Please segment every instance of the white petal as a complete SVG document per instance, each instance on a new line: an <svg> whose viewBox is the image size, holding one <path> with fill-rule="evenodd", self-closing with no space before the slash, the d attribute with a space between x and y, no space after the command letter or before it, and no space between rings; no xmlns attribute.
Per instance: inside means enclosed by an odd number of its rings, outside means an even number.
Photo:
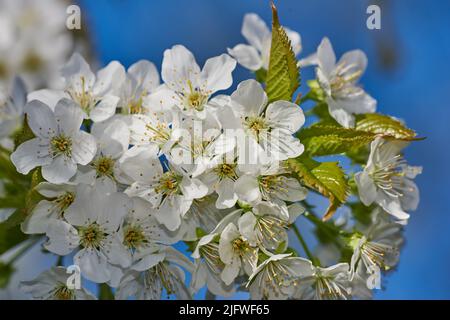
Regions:
<svg viewBox="0 0 450 320"><path fill-rule="evenodd" d="M195 88L199 85L196 81L196 77L200 76L200 69L192 53L182 45L176 45L169 49L165 50L162 65L162 78L165 83L170 89L178 91L186 86L189 79Z"/></svg>
<svg viewBox="0 0 450 320"><path fill-rule="evenodd" d="M81 92L92 87L95 81L95 76L92 72L89 66L82 56L78 53L74 53L66 65L62 68L61 73L64 78L66 82L66 86L71 87L77 91L77 92ZM84 82L84 88L82 83L81 78Z"/></svg>
<svg viewBox="0 0 450 320"><path fill-rule="evenodd" d="M51 110L54 110L57 103L57 102L63 98L69 98L69 95L64 92L65 91L59 90L41 89L43 90L39 90L29 93L27 98L29 102L30 101L37 100L45 104L50 107Z"/></svg>
<svg viewBox="0 0 450 320"><path fill-rule="evenodd" d="M51 109L46 105L39 101L35 100L30 102L25 106L25 110L27 117L28 124L31 129L36 136L46 138L53 136L56 131L57 127L55 117Z"/></svg>
<svg viewBox="0 0 450 320"><path fill-rule="evenodd" d="M355 119L353 115L349 112L342 108L341 107L336 101L329 99L328 100L328 104L330 115L341 125L346 128L350 128L354 127L355 123Z"/></svg>
<svg viewBox="0 0 450 320"><path fill-rule="evenodd" d="M242 175L235 183L235 191L239 199L245 202L252 204L257 204L262 200L262 196L259 188L259 184L257 178L253 176L247 175Z"/></svg>
<svg viewBox="0 0 450 320"><path fill-rule="evenodd" d="M23 223L21 227L22 231L27 234L44 234L47 230L52 217L52 213L56 211L52 208L55 205L51 202L46 200L41 200L35 207L31 213L26 219Z"/></svg>
<svg viewBox="0 0 450 320"><path fill-rule="evenodd" d="M400 200L398 198L392 197L386 194L382 191L379 191L378 194L376 201L384 210L393 216L400 220L406 220L408 219L410 215L403 210L401 206Z"/></svg>
<svg viewBox="0 0 450 320"><path fill-rule="evenodd" d="M233 106L236 110L238 112L243 115L260 115L263 110L267 104L268 99L266 94L261 85L256 80L250 79L242 82L238 85L237 89L231 96Z"/></svg>
<svg viewBox="0 0 450 320"><path fill-rule="evenodd" d="M293 133L299 130L304 123L305 119L302 109L297 105L293 103L286 101L281 100L271 103L267 108L266 113L266 117L270 122L274 124L279 128L283 128Z"/></svg>
<svg viewBox="0 0 450 320"><path fill-rule="evenodd" d="M375 200L377 196L377 189L373 181L365 170L364 172L359 172L355 174L355 181L357 185L359 193L360 199L363 203L364 205L368 206L372 204Z"/></svg>
<svg viewBox="0 0 450 320"><path fill-rule="evenodd" d="M117 61L111 61L107 66L97 72L97 80L93 88L93 94L96 96L103 97L109 94L114 94L120 87L126 79L126 73L124 67ZM101 119L97 121L102 121Z"/></svg>
<svg viewBox="0 0 450 320"><path fill-rule="evenodd" d="M74 176L77 170L77 166L71 158L67 158L61 155L57 157L53 160L51 164L46 165L42 167L42 175L44 179L52 183L59 184L68 182L70 178Z"/></svg>
<svg viewBox="0 0 450 320"><path fill-rule="evenodd" d="M97 250L89 249L81 249L74 257L74 263L80 267L82 273L87 279L97 283L103 283L109 281L111 276L107 263L107 259L105 255Z"/></svg>
<svg viewBox="0 0 450 320"><path fill-rule="evenodd" d="M83 121L84 117L84 113L78 105L74 101L64 98L59 101L55 107L55 117L58 124L61 129L65 133L70 136L75 133L79 131Z"/></svg>
<svg viewBox="0 0 450 320"><path fill-rule="evenodd" d="M40 138L35 138L25 142L19 146L15 152L11 156L11 160L18 172L23 174L27 174L36 167L48 165L53 161L49 154L49 150L48 141L44 141Z"/></svg>
<svg viewBox="0 0 450 320"><path fill-rule="evenodd" d="M180 186L182 190L184 196L189 199L198 199L203 197L208 193L208 189L206 185L205 185L198 179L193 178L189 178L185 176L182 180Z"/></svg>
<svg viewBox="0 0 450 320"><path fill-rule="evenodd" d="M239 274L240 268L241 267L239 258L235 258L230 264L226 264L221 274L221 279L223 280L226 285L228 285L232 284L235 279Z"/></svg>
<svg viewBox="0 0 450 320"><path fill-rule="evenodd" d="M363 51L359 50L352 50L342 55L337 64L340 65L338 64L352 65L355 70L361 71L361 73L364 73L368 63L366 54Z"/></svg>
<svg viewBox="0 0 450 320"><path fill-rule="evenodd" d="M262 51L264 40L265 42L267 38L271 37L271 33L266 24L258 15L253 13L249 13L244 16L243 26L241 31L243 36L247 39L248 43L257 49L257 50Z"/></svg>
<svg viewBox="0 0 450 320"><path fill-rule="evenodd" d="M328 38L325 37L321 42L317 50L318 61L319 67L324 73L327 77L331 74L334 69L336 62L336 57L334 51L330 42Z"/></svg>
<svg viewBox="0 0 450 320"><path fill-rule="evenodd" d="M74 162L82 165L86 165L90 163L90 162L94 157L97 151L97 145L94 137L86 132L82 131L79 131L72 136L72 158Z"/></svg>
<svg viewBox="0 0 450 320"><path fill-rule="evenodd" d="M255 231L255 226L257 221L255 215L251 212L247 212L239 218L238 223L239 231L242 236L252 245L256 245L257 241L257 239Z"/></svg>
<svg viewBox="0 0 450 320"><path fill-rule="evenodd" d="M121 266L123 268L128 268L131 264L131 257L130 253L124 246L120 240L117 235L113 235L105 239L105 244L102 250L108 259L110 263Z"/></svg>
<svg viewBox="0 0 450 320"><path fill-rule="evenodd" d="M49 239L44 245L46 249L52 252L63 256L68 254L74 250L79 244L79 238L78 233L74 227L67 223L61 220L52 220L49 225L46 233Z"/></svg>
<svg viewBox="0 0 450 320"><path fill-rule="evenodd" d="M227 89L231 86L233 81L232 77L232 73L236 66L236 61L227 54L222 54L222 55L208 59L205 64L202 70L201 75L203 81L205 81L207 89L211 92L211 94L217 91Z"/></svg>
<svg viewBox="0 0 450 320"><path fill-rule="evenodd" d="M239 64L246 68L250 70L255 71L259 70L262 66L262 61L260 56L257 50L253 47L248 45L242 44L237 44L233 49L228 48L228 53L236 59Z"/></svg>
<svg viewBox="0 0 450 320"><path fill-rule="evenodd" d="M231 180L226 178L219 182L216 192L217 190L218 197L216 201L216 206L218 209L222 209L231 208L235 205L238 198L237 194L235 193L234 186L234 182Z"/></svg>
<svg viewBox="0 0 450 320"><path fill-rule="evenodd" d="M94 122L99 122L104 121L108 119L114 115L118 103L120 99L119 97L111 95L105 95L101 100L94 108L90 111L89 116Z"/></svg>
<svg viewBox="0 0 450 320"><path fill-rule="evenodd" d="M159 75L156 66L152 63L146 60L141 60L131 65L128 69L128 73L133 76L133 77L142 88L149 93L158 87L160 82Z"/></svg>

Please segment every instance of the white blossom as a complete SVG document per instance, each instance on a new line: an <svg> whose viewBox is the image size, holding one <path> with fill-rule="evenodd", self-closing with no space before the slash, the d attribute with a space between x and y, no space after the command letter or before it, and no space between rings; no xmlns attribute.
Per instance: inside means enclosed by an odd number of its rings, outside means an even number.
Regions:
<svg viewBox="0 0 450 320"><path fill-rule="evenodd" d="M42 176L48 181L55 184L64 183L74 176L77 170L77 164L86 165L92 160L96 152L96 143L94 137L84 131L80 130L83 119L83 112L73 101L66 99L61 99L55 107L54 113L47 105L35 100L30 102L25 106L28 124L36 137L21 144L11 156L12 161L20 173L27 174L33 169L37 167L42 167Z"/></svg>
<svg viewBox="0 0 450 320"><path fill-rule="evenodd" d="M371 144L371 152L367 164L362 172L358 172L355 176L355 180L357 185L361 201L368 206L375 202L387 212L400 220L407 220L410 215L404 211L415 210L419 202L419 191L412 179L422 172L422 168L407 165L401 154L402 149L409 143L398 141L386 141L381 138L376 138Z"/></svg>

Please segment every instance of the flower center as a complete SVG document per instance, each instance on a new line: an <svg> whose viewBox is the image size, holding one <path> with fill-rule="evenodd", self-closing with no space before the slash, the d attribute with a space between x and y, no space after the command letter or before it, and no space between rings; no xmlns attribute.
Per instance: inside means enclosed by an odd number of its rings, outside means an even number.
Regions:
<svg viewBox="0 0 450 320"><path fill-rule="evenodd" d="M64 213L64 212L75 200L75 194L71 192L68 192L63 195L59 197L55 200L57 205L59 209L60 217L63 217Z"/></svg>
<svg viewBox="0 0 450 320"><path fill-rule="evenodd" d="M143 101L142 97L139 97L139 98L135 100L131 100L128 104L128 110L130 114L144 114Z"/></svg>
<svg viewBox="0 0 450 320"><path fill-rule="evenodd" d="M377 164L373 170L369 173L377 187L383 190L390 195L394 197L399 197L403 196L403 192L404 186L403 181L404 173L402 168L406 163L402 156L398 155L389 160L382 163Z"/></svg>
<svg viewBox="0 0 450 320"><path fill-rule="evenodd" d="M90 248L99 249L102 245L102 243L105 239L107 235L97 223L94 223L86 227L82 227L80 230L80 245L86 248Z"/></svg>
<svg viewBox="0 0 450 320"><path fill-rule="evenodd" d="M189 92L181 94L185 97L185 103L189 109L193 109L197 111L201 111L204 109L204 105L207 103L209 96L208 94L204 93L201 89L196 87L194 88L191 81L189 79L187 82L189 88Z"/></svg>
<svg viewBox="0 0 450 320"><path fill-rule="evenodd" d="M104 176L113 177L114 173L115 159L114 161L111 157L105 156L101 156L103 157L99 157L94 163L94 166L97 173L97 176L102 177Z"/></svg>
<svg viewBox="0 0 450 320"><path fill-rule="evenodd" d="M134 250L146 243L147 241L143 231L142 227L138 226L131 226L127 227L124 233L124 245L128 248L132 250Z"/></svg>
<svg viewBox="0 0 450 320"><path fill-rule="evenodd" d="M178 192L179 190L179 181L180 183L182 177L171 171L168 171L163 174L159 181L158 185L155 189L156 192L168 196Z"/></svg>
<svg viewBox="0 0 450 320"><path fill-rule="evenodd" d="M269 129L269 125L268 125L266 120L262 117L258 116L259 117L246 117L244 121L244 123L247 129L251 131L255 137L259 137L259 136L262 132L267 130Z"/></svg>
<svg viewBox="0 0 450 320"><path fill-rule="evenodd" d="M88 114L90 113L91 109L95 106L98 101L96 101L93 97L91 93L86 86L86 81L84 77L83 76L80 78L81 82L81 91L78 91L74 89L67 90L68 93L74 101L76 101L84 111Z"/></svg>
<svg viewBox="0 0 450 320"><path fill-rule="evenodd" d="M56 288L53 293L54 298L55 298L58 300L72 300L75 298L74 291L68 288L66 285L62 284Z"/></svg>
<svg viewBox="0 0 450 320"><path fill-rule="evenodd" d="M237 175L235 170L236 168L236 164L233 164L223 163L214 169L216 173L219 177L221 179L228 178L234 180L238 179L237 178Z"/></svg>
<svg viewBox="0 0 450 320"><path fill-rule="evenodd" d="M69 157L71 156L72 146L72 140L68 137L67 137L63 134L60 135L55 137L51 139L50 143L52 151L54 155L54 156L61 155L65 155Z"/></svg>

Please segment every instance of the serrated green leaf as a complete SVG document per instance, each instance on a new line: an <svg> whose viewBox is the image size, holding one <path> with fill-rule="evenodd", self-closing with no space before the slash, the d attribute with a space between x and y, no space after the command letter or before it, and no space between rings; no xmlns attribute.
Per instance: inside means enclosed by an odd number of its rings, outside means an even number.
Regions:
<svg viewBox="0 0 450 320"><path fill-rule="evenodd" d="M325 220L330 219L338 207L345 202L348 194L348 182L344 172L339 165L338 162L319 162L305 156L302 156L297 158L286 160L292 170L296 173L303 184L308 187L318 192L328 198L330 202L330 204L323 218Z"/></svg>
<svg viewBox="0 0 450 320"><path fill-rule="evenodd" d="M337 126L320 123L304 129L299 132L298 137L305 147L305 152L312 156L323 156L343 153L353 149L357 149L368 144L374 139L375 135L371 133L349 129Z"/></svg>
<svg viewBox="0 0 450 320"><path fill-rule="evenodd" d="M369 114L362 114L356 116L356 121L355 130L367 132L387 137L391 137L402 140L413 140L416 136L416 132L410 129L405 127L401 122L388 116L380 114L374 113Z"/></svg>
<svg viewBox="0 0 450 320"><path fill-rule="evenodd" d="M266 91L270 102L278 100L284 100L291 101L294 93L300 85L300 74L295 55L292 49L291 43L286 33L286 32L280 24L276 8L272 3L273 22L272 25L272 38L270 54L269 65L266 80Z"/></svg>
<svg viewBox="0 0 450 320"><path fill-rule="evenodd" d="M332 121L323 121L310 127L302 129L297 135L305 147L305 152L311 156L322 156L347 153L360 162L362 160L360 156L367 154L365 147L371 143L377 136L381 136L387 139L415 140L416 133L412 130L407 128L398 121L387 116L379 114L364 114L357 117L355 128L345 128Z"/></svg>

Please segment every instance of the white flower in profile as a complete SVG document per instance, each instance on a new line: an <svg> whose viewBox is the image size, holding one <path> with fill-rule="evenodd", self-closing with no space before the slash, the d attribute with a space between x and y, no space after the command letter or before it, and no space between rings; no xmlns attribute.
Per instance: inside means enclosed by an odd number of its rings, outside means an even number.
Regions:
<svg viewBox="0 0 450 320"><path fill-rule="evenodd" d="M247 275L250 276L256 268L258 260L258 247L251 246L248 241L243 238L235 224L229 223L221 233L219 243L219 252L220 258L225 265L225 266L221 274L221 278L225 283L226 285L230 285L243 269Z"/></svg>
<svg viewBox="0 0 450 320"><path fill-rule="evenodd" d="M298 290L299 290L297 298L301 299L316 300L346 300L351 298L352 288L349 278L349 267L348 263L339 263L325 268L316 266L312 266L313 271L311 275L303 277L300 283Z"/></svg>
<svg viewBox="0 0 450 320"><path fill-rule="evenodd" d="M119 88L118 93L120 100L118 104L118 107L123 114L147 114L148 109L144 102L150 94L154 93L160 84L159 74L154 64L146 60L140 60L129 67L125 79Z"/></svg>
<svg viewBox="0 0 450 320"><path fill-rule="evenodd" d="M41 102L33 100L26 105L26 112L28 124L32 131L36 137L21 144L11 156L11 160L16 167L18 172L23 174L27 174L33 169L37 167L42 167L42 175L46 181L57 184L65 183L74 176L77 170L77 164L86 165L92 160L96 152L96 143L94 137L87 133L80 130L83 119L83 112L73 101L66 99L61 99L57 104L54 112L46 105Z"/></svg>
<svg viewBox="0 0 450 320"><path fill-rule="evenodd" d="M378 208L372 213L373 217L373 221L369 229L362 233L355 233L350 242L350 246L354 249L351 260L350 267L350 271L351 281L358 273L360 268L368 274L377 276L380 279L381 274L376 270L383 271L387 271L394 267L398 262L399 258L399 252L400 248L403 243L402 228L401 224L390 221L387 214ZM380 283L379 279L376 282Z"/></svg>
<svg viewBox="0 0 450 320"><path fill-rule="evenodd" d="M228 49L228 53L236 59L239 64L248 69L253 71L257 71L262 68L268 71L272 35L271 32L264 21L255 13L249 13L244 16L241 33L249 44L237 44L233 49ZM285 27L284 28L291 43L294 54L297 55L301 52L302 48L300 34Z"/></svg>
<svg viewBox="0 0 450 320"><path fill-rule="evenodd" d="M145 259L146 263L131 267L124 275L117 289L115 296L116 300L125 300L131 297L141 300L161 300L164 290L169 299L172 295L181 300L193 299L191 293L186 284L184 269L189 272L193 272L193 264L186 256L171 247L166 247L150 255Z"/></svg>
<svg viewBox="0 0 450 320"><path fill-rule="evenodd" d="M261 201L265 201L281 205L283 205L284 201L293 202L297 202L305 199L307 194L307 189L301 185L297 179L290 177L287 169L282 166L282 164L277 163L266 166L261 166L256 174L246 174L241 176L235 183L235 191L239 199L240 200L253 205L260 203Z"/></svg>
<svg viewBox="0 0 450 320"><path fill-rule="evenodd" d="M35 191L46 198L40 201L33 209L21 226L23 232L27 234L44 234L46 232L51 220L56 219L63 220L65 211L72 205L76 198L79 191L85 187L85 185L60 184L60 185L53 184L46 182L42 182L35 187Z"/></svg>
<svg viewBox="0 0 450 320"><path fill-rule="evenodd" d="M256 300L286 300L293 297L302 278L310 276L312 273L312 265L310 260L298 257L291 257L291 254L277 254L269 257L258 266L250 277L247 286L249 288L251 299Z"/></svg>
<svg viewBox="0 0 450 320"><path fill-rule="evenodd" d="M210 233L200 238L194 251L191 256L195 259L194 267L194 271L192 275L191 288L196 292L206 285L209 291L214 294L227 297L232 295L235 291L231 278L232 274L230 274L231 269L221 260L221 255L219 251L220 245L218 239L227 226L231 223L235 224L243 211L240 209L232 212L225 216L217 225L214 230Z"/></svg>
<svg viewBox="0 0 450 320"><path fill-rule="evenodd" d="M345 127L353 127L355 121L354 114L369 113L375 112L376 108L376 100L366 93L357 83L367 67L367 57L362 51L358 50L350 51L346 53L336 63L336 57L331 44L328 38L324 38L317 49L317 62L316 75L320 86L325 93L330 115L340 124Z"/></svg>
<svg viewBox="0 0 450 320"><path fill-rule="evenodd" d="M96 299L92 293L83 288L76 288L72 289L67 286L68 278L72 275L66 272L66 268L62 267L54 267L43 272L36 278L30 281L22 281L20 285L21 290L31 295L33 299L44 300L94 300Z"/></svg>
<svg viewBox="0 0 450 320"><path fill-rule="evenodd" d="M122 171L120 167L120 159L129 148L130 140L130 135L128 127L124 122L119 119L113 119L105 123L94 123L91 129L91 134L96 138L97 144L97 151L96 155L89 165L80 167L74 181L90 184L94 184L98 187L108 190L117 190L117 183L122 181Z"/></svg>
<svg viewBox="0 0 450 320"><path fill-rule="evenodd" d="M198 199L203 197L207 194L208 188L199 180L191 177L182 169L171 165L165 173L158 157L158 149L155 145L146 147L130 149L134 156L126 158L121 165L125 174L134 181L124 192L131 197L140 197L151 203L155 210L154 215L159 222L167 227L170 231L174 231L180 227L181 219L189 209L194 199Z"/></svg>
<svg viewBox="0 0 450 320"><path fill-rule="evenodd" d="M304 212L304 208L298 203L292 204L285 209L277 205L266 202L261 202L249 211L248 211L241 216L238 221L239 231L243 237L245 239L253 246L257 245L262 247L267 250L277 250L282 244L284 248L287 248L288 242L288 236L287 232L288 226L294 222L298 216Z"/></svg>
<svg viewBox="0 0 450 320"><path fill-rule="evenodd" d="M182 45L176 45L169 49L165 50L162 65L162 78L166 86L166 100L172 99L174 105L178 106L184 112L188 115L194 115L200 118L204 118L206 109L210 106L220 101L215 98L210 99L213 94L218 91L228 89L232 84L232 72L236 66L236 61L226 54L208 59L202 70L198 65L192 53Z"/></svg>
<svg viewBox="0 0 450 320"><path fill-rule="evenodd" d="M90 119L94 122L99 122L107 120L115 114L120 98L118 95L118 91L125 80L126 74L124 67L117 61L112 61L105 67L94 74L91 70L89 65L80 54L74 53L65 66L62 68L61 73L64 80L64 90L53 90L45 89L36 91L29 94L28 99L30 100L34 99L45 103L52 108L56 102L63 98L67 98L76 102L83 111L85 119Z"/></svg>
<svg viewBox="0 0 450 320"><path fill-rule="evenodd" d="M82 273L87 279L99 283L113 281L114 275L118 267L127 268L131 263L129 254L118 231L129 208L129 198L122 193L111 193L107 195L96 188L86 186L78 194L76 200L65 212L64 218L67 222L60 220L52 220L47 230L48 241L44 245L47 250L62 256L69 254L75 249L81 247L74 257L74 263L78 265Z"/></svg>
<svg viewBox="0 0 450 320"><path fill-rule="evenodd" d="M14 143L9 139L16 129L20 127L23 117L24 107L26 103L26 87L21 78L16 77L10 85L6 85L4 86L0 84L0 145L12 150L13 144Z"/></svg>
<svg viewBox="0 0 450 320"><path fill-rule="evenodd" d="M408 142L400 141L388 141L381 138L376 138L371 144L371 150L367 164L362 172L355 173L355 179L358 189L361 201L368 206L375 202L390 214L400 220L407 220L410 215L404 211L416 210L419 202L419 191L417 186L412 179L422 172L422 167L408 166L401 154L402 149L408 145Z"/></svg>
<svg viewBox="0 0 450 320"><path fill-rule="evenodd" d="M305 118L302 109L297 105L288 101L279 100L268 104L268 98L260 83L252 79L241 82L238 86L237 89L231 96L231 107L235 117L233 117L228 108L224 108L220 109L218 117L221 119L224 129L236 129L239 161L240 166L243 171L250 170L254 170L255 164L261 163L266 164L270 162L286 160L286 159L299 156L303 153L304 147L300 141L292 135L298 131L305 122Z"/></svg>

